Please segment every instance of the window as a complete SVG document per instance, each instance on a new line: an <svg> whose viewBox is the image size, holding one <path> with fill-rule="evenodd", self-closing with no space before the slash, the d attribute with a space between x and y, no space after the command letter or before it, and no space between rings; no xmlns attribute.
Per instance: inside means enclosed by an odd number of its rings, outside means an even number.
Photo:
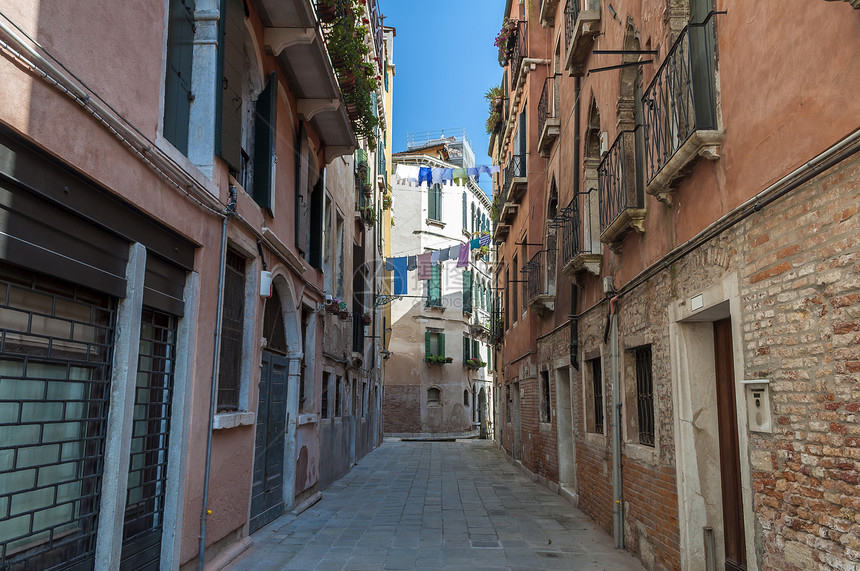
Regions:
<svg viewBox="0 0 860 571"><path fill-rule="evenodd" d="M436 387L430 387L427 391L427 401L429 406L439 406L441 399L441 390Z"/></svg>
<svg viewBox="0 0 860 571"><path fill-rule="evenodd" d="M513 279L514 283L512 288L510 288L512 298L512 302L511 306L512 310L512 319L513 323L516 323L519 311L518 294L519 290L516 280L522 280L519 270L518 259L516 254L513 259Z"/></svg>
<svg viewBox="0 0 860 571"><path fill-rule="evenodd" d="M589 410L587 416L587 431L590 432L604 434L604 428L603 382L600 357L587 360L587 371L590 372L590 383L588 383L587 397L590 397Z"/></svg>
<svg viewBox="0 0 860 571"><path fill-rule="evenodd" d="M191 80L192 76L193 44L195 28L194 17L194 0L170 0L169 5L163 123L163 136L184 154L188 154L188 140L192 87Z"/></svg>
<svg viewBox="0 0 860 571"><path fill-rule="evenodd" d="M442 212L441 205L441 185L437 183L430 186L428 190L428 218L431 220L438 221L442 221L441 212Z"/></svg>
<svg viewBox="0 0 860 571"><path fill-rule="evenodd" d="M218 384L218 411L238 410L241 371L245 305L245 258L232 249L228 249L226 256L222 313L221 344Z"/></svg>
<svg viewBox="0 0 860 571"><path fill-rule="evenodd" d="M463 394L463 405L467 407L469 406L469 391L464 389Z"/></svg>
<svg viewBox="0 0 860 571"><path fill-rule="evenodd" d="M464 363L471 358L471 342L468 336L464 334L463 337L463 361Z"/></svg>
<svg viewBox="0 0 860 571"><path fill-rule="evenodd" d="M344 238L344 217L338 212L336 216L335 239L335 254L336 258L335 265L336 270L335 291L335 296L340 300L344 300L344 249L345 245Z"/></svg>
<svg viewBox="0 0 860 571"><path fill-rule="evenodd" d="M651 346L645 346L634 350L636 373L636 381L637 411L639 439L640 444L651 446L655 445L654 430L654 411L652 369Z"/></svg>
<svg viewBox="0 0 860 571"><path fill-rule="evenodd" d="M334 285L334 274L332 262L334 255L334 233L332 213L332 201L330 196L326 195L324 212L323 225L325 232L325 244L323 260L324 286L325 293L332 294Z"/></svg>
<svg viewBox="0 0 860 571"><path fill-rule="evenodd" d="M475 205L473 202L471 205L471 232L473 235L476 231L476 212Z"/></svg>
<svg viewBox="0 0 860 571"><path fill-rule="evenodd" d="M353 378L351 387L352 397L352 408L351 412L352 416L357 417L359 413L359 397L357 389L357 381Z"/></svg>
<svg viewBox="0 0 860 571"><path fill-rule="evenodd" d="M323 375L322 392L321 403L321 417L325 419L329 418L329 386L331 378L331 373L327 372L324 372Z"/></svg>
<svg viewBox="0 0 860 571"><path fill-rule="evenodd" d="M361 418L365 418L367 410L367 382L362 382L361 403Z"/></svg>
<svg viewBox="0 0 860 571"><path fill-rule="evenodd" d="M481 360L480 349L480 342L476 339L472 339L472 343L471 356L476 359Z"/></svg>
<svg viewBox="0 0 860 571"><path fill-rule="evenodd" d="M427 305L431 307L438 307L442 306L441 275L441 264L436 264L431 269L431 277L428 281L427 292Z"/></svg>
<svg viewBox="0 0 860 571"><path fill-rule="evenodd" d="M527 275L521 272L518 279L521 280L520 286L521 292L521 307L520 309L521 313L525 313L528 306L528 282ZM525 268L528 260L528 236L524 234L521 245L521 255L520 259L524 268Z"/></svg>
<svg viewBox="0 0 860 571"><path fill-rule="evenodd" d="M425 359L428 359L432 357L445 357L445 334L437 331L425 331Z"/></svg>
<svg viewBox="0 0 860 571"><path fill-rule="evenodd" d="M335 417L341 417L343 414L343 378L338 375L335 379Z"/></svg>
<svg viewBox="0 0 860 571"><path fill-rule="evenodd" d="M467 313L472 313L473 309L472 300L472 273L467 270L463 270L463 286L462 297L463 311Z"/></svg>
<svg viewBox="0 0 860 571"><path fill-rule="evenodd" d="M551 422L551 399L549 375L548 371L540 371L540 422L547 423Z"/></svg>
<svg viewBox="0 0 860 571"><path fill-rule="evenodd" d="M231 173L260 206L271 211L274 182L275 144L274 127L278 85L277 74L272 74L267 81L258 76L258 55L252 42L245 23L245 12L242 0L225 0L225 11L219 25L220 29L219 55L222 75L218 94L220 110L216 117L219 123L216 129L216 152L227 164Z"/></svg>
<svg viewBox="0 0 860 571"><path fill-rule="evenodd" d="M512 418L511 416L512 404L511 385L509 383L506 387L505 415L506 422L511 424Z"/></svg>

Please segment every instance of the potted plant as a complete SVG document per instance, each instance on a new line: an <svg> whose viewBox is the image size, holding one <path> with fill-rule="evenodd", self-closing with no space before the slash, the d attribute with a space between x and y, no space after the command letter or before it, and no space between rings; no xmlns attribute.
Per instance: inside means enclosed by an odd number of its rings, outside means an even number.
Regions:
<svg viewBox="0 0 860 571"><path fill-rule="evenodd" d="M339 301L338 312L341 320L347 320L349 317L349 312L345 301Z"/></svg>
<svg viewBox="0 0 860 571"><path fill-rule="evenodd" d="M498 60L500 65L504 66L512 55L516 45L516 35L518 24L516 20L505 18L501 28L495 39L494 45L498 48Z"/></svg>
<svg viewBox="0 0 860 571"><path fill-rule="evenodd" d="M368 206L361 208L362 213L362 217L369 226L373 226L375 224L376 218L375 210L373 206Z"/></svg>
<svg viewBox="0 0 860 571"><path fill-rule="evenodd" d="M391 196L387 195L384 195L382 199L382 208L386 210L390 209L392 205L392 201Z"/></svg>
<svg viewBox="0 0 860 571"><path fill-rule="evenodd" d="M368 326L371 325L372 321L372 317L370 313L367 312L362 315L362 322L364 326Z"/></svg>
<svg viewBox="0 0 860 571"><path fill-rule="evenodd" d="M452 358L441 355L429 355L425 357L425 362L429 364L444 364L452 362Z"/></svg>
<svg viewBox="0 0 860 571"><path fill-rule="evenodd" d="M326 308L330 313L338 313L339 311L340 301L336 298L332 298L327 305Z"/></svg>
<svg viewBox="0 0 860 571"><path fill-rule="evenodd" d="M331 23L335 21L337 17L338 9L341 0L317 0L316 7L317 15L320 21L324 23Z"/></svg>
<svg viewBox="0 0 860 571"><path fill-rule="evenodd" d="M486 132L489 134L501 128L502 114L504 102L504 94L503 87L500 85L491 87L483 96L488 101L489 107L489 114L485 124Z"/></svg>
<svg viewBox="0 0 860 571"><path fill-rule="evenodd" d="M486 362L480 360L480 359L472 357L466 360L464 364L469 368L474 369L478 369L485 366Z"/></svg>

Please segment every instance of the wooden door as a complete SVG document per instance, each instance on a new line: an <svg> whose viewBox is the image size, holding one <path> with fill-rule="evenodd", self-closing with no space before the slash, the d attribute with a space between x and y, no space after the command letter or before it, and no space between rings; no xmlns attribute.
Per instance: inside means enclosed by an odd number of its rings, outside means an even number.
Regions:
<svg viewBox="0 0 860 571"><path fill-rule="evenodd" d="M714 322L716 388L717 395L723 519L725 550L725 569L729 571L746 570L746 553L740 470L740 461L735 400L735 382L733 370L733 355L730 318Z"/></svg>

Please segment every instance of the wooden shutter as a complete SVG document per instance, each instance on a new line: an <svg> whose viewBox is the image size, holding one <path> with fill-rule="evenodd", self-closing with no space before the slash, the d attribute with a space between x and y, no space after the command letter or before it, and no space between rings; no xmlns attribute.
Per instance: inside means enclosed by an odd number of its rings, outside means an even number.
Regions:
<svg viewBox="0 0 860 571"><path fill-rule="evenodd" d="M428 218L435 220L439 220L438 212L439 208L438 201L439 203L437 192L437 185L431 185L428 190Z"/></svg>
<svg viewBox="0 0 860 571"><path fill-rule="evenodd" d="M431 277L428 281L428 305L435 306L441 305L441 269L439 265L431 267Z"/></svg>
<svg viewBox="0 0 860 571"><path fill-rule="evenodd" d="M308 159L310 152L305 129L302 122L297 135L295 158L296 188L295 198L296 202L296 246L305 256L309 249L309 234L310 198L308 194Z"/></svg>
<svg viewBox="0 0 860 571"><path fill-rule="evenodd" d="M191 83L194 31L194 0L171 0L169 4L164 106L163 127L164 137L183 153L187 155L191 94Z"/></svg>
<svg viewBox="0 0 860 571"><path fill-rule="evenodd" d="M445 355L445 335L444 333L440 333L438 334L439 338L439 355L444 357Z"/></svg>
<svg viewBox="0 0 860 571"><path fill-rule="evenodd" d="M480 357L479 342L477 339L473 339L472 342L472 347L471 356L475 358L480 360Z"/></svg>
<svg viewBox="0 0 860 571"><path fill-rule="evenodd" d="M431 356L431 334L429 331L425 331L425 359L430 356Z"/></svg>
<svg viewBox="0 0 860 571"><path fill-rule="evenodd" d="M253 199L262 207L272 213L272 199L274 187L276 155L275 140L275 132L276 110L278 95L278 81L276 73L272 73L266 86L257 99L255 113L254 171L253 180Z"/></svg>
<svg viewBox="0 0 860 571"><path fill-rule="evenodd" d="M463 358L464 364L470 357L470 340L464 333L463 338Z"/></svg>
<svg viewBox="0 0 860 571"><path fill-rule="evenodd" d="M462 224L463 230L467 230L468 227L467 222L467 197L466 192L463 192L462 199Z"/></svg>
<svg viewBox="0 0 860 571"><path fill-rule="evenodd" d="M472 277L470 272L467 270L463 272L463 310L468 312L472 312Z"/></svg>
<svg viewBox="0 0 860 571"><path fill-rule="evenodd" d="M241 166L241 146L242 124L241 112L242 104L242 88L244 61L244 41L246 33L244 25L244 9L241 0L221 0L221 19L219 24L220 38L218 55L221 73L220 82L216 89L219 109L216 115L218 122L216 126L216 153L235 171L239 171Z"/></svg>

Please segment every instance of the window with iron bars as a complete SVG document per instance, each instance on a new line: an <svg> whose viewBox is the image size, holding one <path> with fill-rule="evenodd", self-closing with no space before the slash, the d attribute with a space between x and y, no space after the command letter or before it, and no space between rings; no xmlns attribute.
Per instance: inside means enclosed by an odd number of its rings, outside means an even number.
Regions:
<svg viewBox="0 0 860 571"><path fill-rule="evenodd" d="M636 377L636 391L639 444L650 446L655 446L654 415L653 382L652 377L652 354L650 345L634 349Z"/></svg>
<svg viewBox="0 0 860 571"><path fill-rule="evenodd" d="M591 432L602 434L604 433L604 417L603 394L603 379L602 374L601 359L598 357L588 361L591 378L591 421L589 428Z"/></svg>

